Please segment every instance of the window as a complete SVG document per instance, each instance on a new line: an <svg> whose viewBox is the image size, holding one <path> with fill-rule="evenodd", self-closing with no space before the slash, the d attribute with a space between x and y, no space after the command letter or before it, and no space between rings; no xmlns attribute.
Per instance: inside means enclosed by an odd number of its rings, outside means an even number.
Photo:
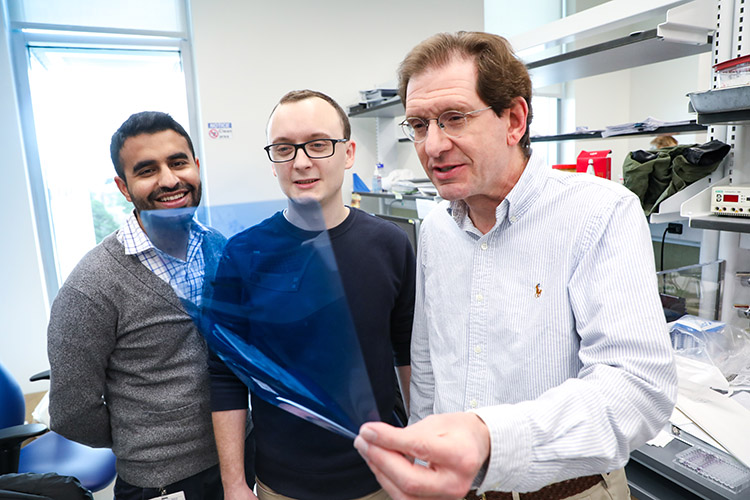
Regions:
<svg viewBox="0 0 750 500"><path fill-rule="evenodd" d="M548 136L560 134L560 123L559 119L560 111L560 99L555 97L541 96L532 94L532 101L533 117L531 127L531 135ZM549 165L557 164L559 156L559 147L558 142L552 141L532 142L532 148L534 152L543 154Z"/></svg>
<svg viewBox="0 0 750 500"><path fill-rule="evenodd" d="M186 8L184 0L135 0L122 9L99 9L94 0L57 0L54 6L42 0L8 0L15 75L38 234L49 298L54 298L60 285L85 253L119 226L133 209L119 192L113 180L115 173L109 154L110 136L130 114L145 110L167 111L189 131L196 130L192 102L189 48L186 29Z"/></svg>
<svg viewBox="0 0 750 500"><path fill-rule="evenodd" d="M534 15L529 15L529 4L525 3L513 4L491 0L484 0L485 27L485 31L502 35L512 41L513 37L557 20L567 15L568 3L562 0L533 0ZM545 88L533 87L532 98L533 119L530 132L532 136L553 136L561 133L567 109L563 107L564 85L556 85ZM565 145L558 142L546 141L532 142L533 151L544 156L550 165L559 163L559 159L574 153L566 149ZM530 58L535 59L539 53L544 51L544 47L534 47L516 54L521 60L526 61Z"/></svg>
<svg viewBox="0 0 750 500"><path fill-rule="evenodd" d="M28 74L39 160L49 211L58 278L62 282L84 254L120 225L132 210L113 182L115 173L109 154L110 136L131 113L146 110L168 111L179 123L188 124L186 91L180 52L163 50L103 49L87 47L54 47L29 45L27 49L29 61Z"/></svg>
<svg viewBox="0 0 750 500"><path fill-rule="evenodd" d="M179 32L185 30L185 0L129 0L125 2L107 2L105 7L100 0L8 0L10 19L16 24L22 23L27 27L32 24L37 27L64 26L90 27L101 33L117 30L147 30L165 32Z"/></svg>

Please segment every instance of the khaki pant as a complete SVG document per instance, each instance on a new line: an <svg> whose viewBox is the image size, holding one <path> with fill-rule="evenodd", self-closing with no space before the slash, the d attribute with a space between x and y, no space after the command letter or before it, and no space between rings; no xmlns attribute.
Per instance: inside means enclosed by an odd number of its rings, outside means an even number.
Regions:
<svg viewBox="0 0 750 500"><path fill-rule="evenodd" d="M604 481L580 493L565 499L566 500L630 500L630 494L624 469L620 469L607 474L603 474ZM296 500L276 493L257 479L258 500ZM355 500L391 500L391 497L382 489L369 495L360 498ZM520 495L516 492L512 493L514 500L518 500Z"/></svg>
<svg viewBox="0 0 750 500"><path fill-rule="evenodd" d="M624 469L619 469L603 475L604 481L582 492L564 499L565 500L630 500L630 493ZM512 492L513 499L518 500L520 497L518 492Z"/></svg>
<svg viewBox="0 0 750 500"><path fill-rule="evenodd" d="M290 497L284 496L275 492L259 480L256 477L257 489L257 495L260 500L297 500ZM382 489L360 498L354 500L391 500L391 497Z"/></svg>

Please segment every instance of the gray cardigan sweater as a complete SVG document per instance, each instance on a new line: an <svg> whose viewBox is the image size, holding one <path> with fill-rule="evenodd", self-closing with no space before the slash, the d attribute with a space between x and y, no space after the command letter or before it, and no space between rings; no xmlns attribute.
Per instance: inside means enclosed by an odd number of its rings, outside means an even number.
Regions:
<svg viewBox="0 0 750 500"><path fill-rule="evenodd" d="M134 486L159 488L191 476L218 463L211 422L209 384L206 366L207 350L204 340L172 288L146 268L135 255L127 255L113 233L83 258L61 288L52 306L48 331L48 353L51 371L50 406L51 428L66 437L93 447L111 447L117 457L117 474ZM212 254L208 247L223 244L223 237L214 232L204 236L203 247L205 257Z"/></svg>

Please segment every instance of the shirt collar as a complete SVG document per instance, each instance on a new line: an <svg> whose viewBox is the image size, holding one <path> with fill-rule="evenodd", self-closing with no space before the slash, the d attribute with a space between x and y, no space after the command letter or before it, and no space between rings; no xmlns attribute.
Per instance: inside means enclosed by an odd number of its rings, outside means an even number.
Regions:
<svg viewBox="0 0 750 500"><path fill-rule="evenodd" d="M519 179L508 194L496 208L496 223L492 231L507 220L513 223L519 221L537 200L544 186L548 172L548 168L542 155L532 153ZM451 201L449 211L457 225L464 231L473 232L478 232L468 215L469 209L464 200Z"/></svg>
<svg viewBox="0 0 750 500"><path fill-rule="evenodd" d="M155 248L153 244L141 227L135 214L135 211L133 211L118 232L117 236L119 241L123 244L126 255L136 255ZM193 218L190 237L191 239L198 235L202 236L208 232L208 228L199 222L197 219Z"/></svg>

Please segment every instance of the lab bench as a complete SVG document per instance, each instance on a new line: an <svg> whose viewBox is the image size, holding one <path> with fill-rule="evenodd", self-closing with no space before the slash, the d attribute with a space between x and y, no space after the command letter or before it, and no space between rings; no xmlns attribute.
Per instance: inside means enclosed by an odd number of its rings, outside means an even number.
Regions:
<svg viewBox="0 0 750 500"><path fill-rule="evenodd" d="M632 452L628 463L625 468L632 496L639 500L750 500L750 486L736 492L698 474L675 462L675 456L694 446L707 450L721 457L728 457L724 453L682 431L678 439L674 439L662 448L645 444Z"/></svg>

